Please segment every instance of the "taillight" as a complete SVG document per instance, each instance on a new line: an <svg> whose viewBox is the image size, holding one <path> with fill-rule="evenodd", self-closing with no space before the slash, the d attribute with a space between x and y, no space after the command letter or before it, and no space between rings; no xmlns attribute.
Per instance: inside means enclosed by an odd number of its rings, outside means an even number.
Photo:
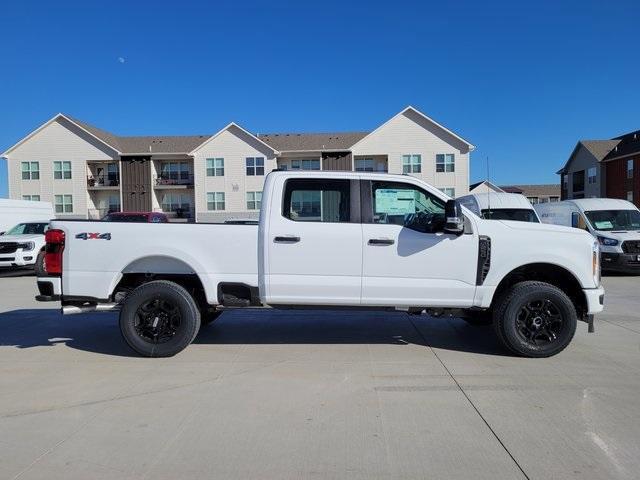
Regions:
<svg viewBox="0 0 640 480"><path fill-rule="evenodd" d="M65 234L63 230L52 229L45 232L45 239L46 243L44 264L47 274L54 276L60 276L62 273L62 258L65 242Z"/></svg>

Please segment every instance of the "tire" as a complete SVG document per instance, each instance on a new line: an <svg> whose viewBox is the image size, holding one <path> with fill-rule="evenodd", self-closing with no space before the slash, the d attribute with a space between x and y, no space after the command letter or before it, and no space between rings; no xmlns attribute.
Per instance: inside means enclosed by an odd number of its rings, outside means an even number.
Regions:
<svg viewBox="0 0 640 480"><path fill-rule="evenodd" d="M223 312L221 311L210 311L205 313L201 313L201 326L200 328L207 326L215 321Z"/></svg>
<svg viewBox="0 0 640 480"><path fill-rule="evenodd" d="M34 265L34 270L37 277L42 277L47 275L45 268L44 261L45 257L45 253L44 251L40 251L36 259L36 261Z"/></svg>
<svg viewBox="0 0 640 480"><path fill-rule="evenodd" d="M461 318L471 326L489 326L493 324L493 319L491 310L480 310L478 311L471 311L465 312L465 316Z"/></svg>
<svg viewBox="0 0 640 480"><path fill-rule="evenodd" d="M504 293L496 302L494 309L493 320L496 333L501 342L512 352L521 356L533 358L541 358L553 356L565 349L574 336L577 324L577 316L575 308L568 296L560 289L547 283L536 281L525 281L516 284Z"/></svg>
<svg viewBox="0 0 640 480"><path fill-rule="evenodd" d="M121 310L119 322L122 335L127 344L140 355L147 357L167 357L175 355L187 347L194 339L200 328L200 312L192 296L183 287L173 282L161 280L149 282L140 286L128 295Z"/></svg>

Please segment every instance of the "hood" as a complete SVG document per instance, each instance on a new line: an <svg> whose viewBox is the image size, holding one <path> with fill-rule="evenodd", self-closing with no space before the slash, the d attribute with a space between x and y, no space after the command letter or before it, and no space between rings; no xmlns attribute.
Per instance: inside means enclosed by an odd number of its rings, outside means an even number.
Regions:
<svg viewBox="0 0 640 480"><path fill-rule="evenodd" d="M595 230L594 233L599 236L610 238L621 241L630 240L640 240L640 231L607 231Z"/></svg>
<svg viewBox="0 0 640 480"><path fill-rule="evenodd" d="M589 233L583 230L571 227L559 225L543 223L527 222L504 220L499 220L499 222L508 227L515 230L538 232L544 232L565 233L579 235L586 234L590 235Z"/></svg>
<svg viewBox="0 0 640 480"><path fill-rule="evenodd" d="M25 243L23 242L33 241L37 243L39 241L44 243L44 234L28 234L26 235L4 235L0 236L0 243L10 242Z"/></svg>

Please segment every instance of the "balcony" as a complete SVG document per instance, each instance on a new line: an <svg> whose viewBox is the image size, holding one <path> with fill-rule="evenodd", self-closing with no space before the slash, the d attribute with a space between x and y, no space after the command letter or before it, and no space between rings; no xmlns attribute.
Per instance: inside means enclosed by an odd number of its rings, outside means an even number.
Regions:
<svg viewBox="0 0 640 480"><path fill-rule="evenodd" d="M182 173L178 174L161 174L154 177L154 187L158 189L182 189L193 188L194 182L194 175Z"/></svg>
<svg viewBox="0 0 640 480"><path fill-rule="evenodd" d="M119 173L109 173L107 174L89 175L87 178L87 188L91 190L118 190L120 184Z"/></svg>

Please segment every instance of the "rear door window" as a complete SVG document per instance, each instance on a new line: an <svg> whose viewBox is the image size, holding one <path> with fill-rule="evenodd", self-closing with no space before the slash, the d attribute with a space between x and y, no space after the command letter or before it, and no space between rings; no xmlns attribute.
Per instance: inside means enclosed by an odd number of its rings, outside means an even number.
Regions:
<svg viewBox="0 0 640 480"><path fill-rule="evenodd" d="M282 215L292 221L305 222L317 222L340 223L351 221L351 184L350 180L334 179L321 180L315 179L295 179L286 181Z"/></svg>

